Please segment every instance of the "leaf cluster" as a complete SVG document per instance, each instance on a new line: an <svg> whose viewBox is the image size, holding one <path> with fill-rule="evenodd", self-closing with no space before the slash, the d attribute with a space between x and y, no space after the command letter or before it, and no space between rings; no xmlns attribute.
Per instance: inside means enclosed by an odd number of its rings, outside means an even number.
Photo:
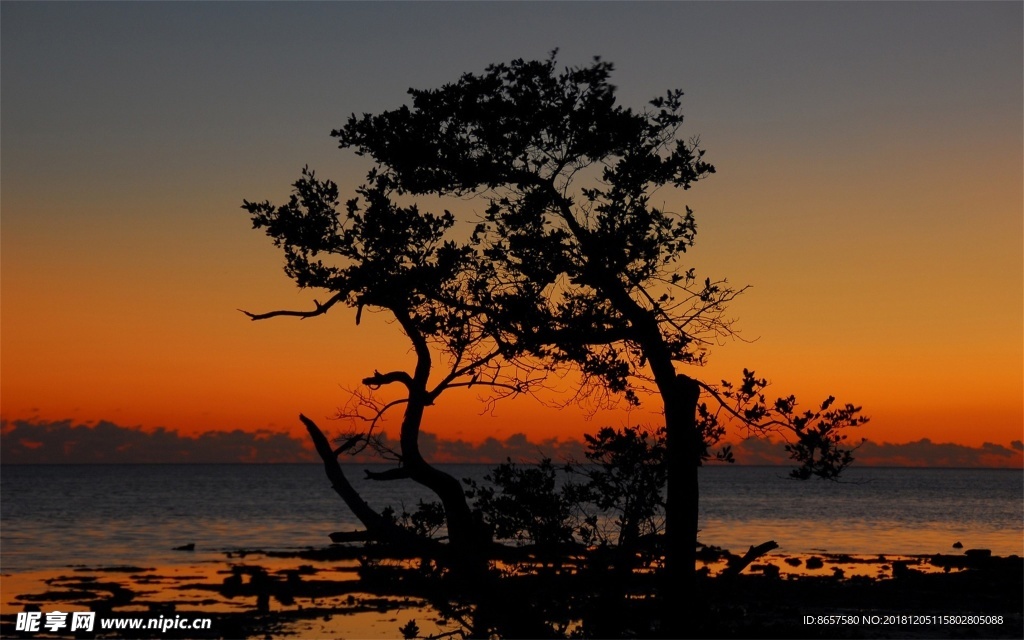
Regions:
<svg viewBox="0 0 1024 640"><path fill-rule="evenodd" d="M373 173L371 182L356 189L359 197L349 199L341 210L337 185L329 180L321 180L307 167L295 183L287 204L277 207L267 201L257 203L246 201L243 206L251 215L254 229L263 229L286 254L286 273L301 287L317 287L341 293L350 305L372 305L387 308L411 308L436 298L445 285L457 277L470 249L445 240L445 234L454 224L454 216L446 210L442 215L422 211L415 205L405 207L396 205L390 198L391 184L383 177Z"/></svg>
<svg viewBox="0 0 1024 640"><path fill-rule="evenodd" d="M764 378L760 378L752 371L745 369L739 384L723 380L719 388L704 387L723 400L722 408L738 419L751 430L761 434L780 433L787 439L785 449L798 465L789 475L797 479L808 479L812 477L835 479L853 462L852 448L848 448L846 429L863 425L870 419L862 414L862 407L847 403L840 407L833 407L836 397L830 396L815 409L799 411L796 396L790 395L769 401L763 391L770 383ZM717 416L701 406L700 415L707 416L705 424L715 424L714 431L720 433Z"/></svg>

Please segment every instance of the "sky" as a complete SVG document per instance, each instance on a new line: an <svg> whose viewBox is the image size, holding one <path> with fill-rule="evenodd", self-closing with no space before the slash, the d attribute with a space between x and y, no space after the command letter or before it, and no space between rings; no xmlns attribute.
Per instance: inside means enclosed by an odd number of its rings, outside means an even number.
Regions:
<svg viewBox="0 0 1024 640"><path fill-rule="evenodd" d="M612 62L620 103L637 108L673 87L686 91L684 137L698 136L718 173L683 193L659 192L670 209L694 208L700 230L687 266L750 289L730 307L743 338L716 348L704 370L686 372L709 381L736 377L745 366L773 381L769 390L813 405L830 394L862 406L871 419L854 437L905 448L924 441L981 451L1010 451L1019 466L1024 412L1024 5L1018 2L874 3L3 3L0 7L0 413L5 434L31 424L52 434L69 425L101 426L200 439L216 433L302 439L301 411L329 430L345 426L328 420L373 369L409 368L412 358L401 332L383 316L368 314L357 327L352 310L338 307L325 317L251 322L237 310L308 309L323 292L298 291L282 271L283 258L241 209L242 199L283 201L306 164L350 191L370 167L328 136L353 113L372 113L406 104L408 87L433 88L494 62L544 58L556 47L560 64L587 64L595 55ZM475 392L451 393L427 413L424 430L474 447L524 434L530 442L573 440L601 426L656 422L653 407L630 413L556 409L526 397L485 415ZM466 202L467 216L483 207Z"/></svg>

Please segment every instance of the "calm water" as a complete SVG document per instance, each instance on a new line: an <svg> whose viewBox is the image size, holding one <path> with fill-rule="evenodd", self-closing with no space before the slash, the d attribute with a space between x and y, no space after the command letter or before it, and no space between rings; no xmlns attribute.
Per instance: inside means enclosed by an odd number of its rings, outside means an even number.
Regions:
<svg viewBox="0 0 1024 640"><path fill-rule="evenodd" d="M361 528L332 491L320 465L108 465L0 466L0 571L6 573L73 565L156 564L213 559L223 550L242 548L281 549L328 544L328 532ZM758 467L711 467L702 469L701 541L737 550L774 538L788 554L820 550L859 554L923 554L947 552L958 539L967 547L989 548L999 554L1024 554L1024 475L1020 470L851 469L843 483L789 481L785 469ZM349 476L373 506L413 507L430 494L408 481L382 483L360 480L363 466L349 467ZM482 478L489 466L451 465L445 468L459 478ZM196 553L174 552L172 547L195 542Z"/></svg>

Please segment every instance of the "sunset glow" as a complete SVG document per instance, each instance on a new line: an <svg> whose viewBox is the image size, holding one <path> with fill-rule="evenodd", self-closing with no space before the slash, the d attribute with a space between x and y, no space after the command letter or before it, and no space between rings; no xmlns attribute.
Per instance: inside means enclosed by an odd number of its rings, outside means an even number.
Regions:
<svg viewBox="0 0 1024 640"><path fill-rule="evenodd" d="M699 3L517 5L513 4L403 5L400 13L387 4L8 4L3 6L2 323L2 420L113 424L150 431L162 427L189 437L212 431L272 431L303 439L300 411L338 432L347 426L330 420L366 374L411 366L408 341L388 317L338 307L323 318L250 321L237 310L310 309L324 292L298 291L282 272L282 257L239 208L243 199L282 201L305 163L344 186L356 185L369 165L335 146L328 134L351 114L399 107L409 86L430 87L511 57L541 58L558 46L564 64L583 64L596 54L614 63L620 103L637 108L670 87L685 89L686 137L698 135L718 173L687 191L658 193L669 210L695 209L700 233L690 257L698 273L752 286L733 306L741 338L713 350L703 380L736 379L745 366L773 381L768 393L794 394L808 407L830 395L864 407L872 421L852 436L896 445L929 440L975 448L991 443L1018 453L1024 430L1024 226L1021 4L888 4L882 20L871 4L716 5ZM475 390L447 392L425 418L424 429L442 438L475 443L523 434L531 441L577 439L597 426L656 423L656 401L632 412L555 406L573 390L569 380L557 384L564 393L499 403L489 415ZM469 199L461 204L470 216L486 205Z"/></svg>

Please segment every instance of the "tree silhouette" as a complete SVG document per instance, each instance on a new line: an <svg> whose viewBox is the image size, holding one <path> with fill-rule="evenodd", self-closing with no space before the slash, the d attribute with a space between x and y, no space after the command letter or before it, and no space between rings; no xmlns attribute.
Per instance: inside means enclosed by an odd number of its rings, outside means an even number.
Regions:
<svg viewBox="0 0 1024 640"><path fill-rule="evenodd" d="M347 201L342 210L336 183L320 180L306 167L286 205L245 201L243 207L251 215L254 228L263 229L286 254L286 273L302 288L321 288L332 294L325 302L314 300L314 309L306 311L284 310L245 314L255 321L282 316L306 318L322 315L339 303L355 308L357 325L365 308L390 313L412 345L416 360L413 371L375 372L361 381L371 390L388 385L404 387L405 395L387 403L377 401L371 394L357 393L356 407L346 416L366 420L369 430L348 435L339 447L333 449L315 423L302 416L335 488L365 526L370 537L392 539L404 536L355 492L337 462L338 455L374 445L374 430L385 411L403 405L399 452L387 452L399 465L390 470L366 475L377 480L411 479L435 491L443 504L451 545L459 550L450 560L463 569L471 563L477 570L487 537L472 517L460 481L430 464L419 451L419 430L425 410L447 389L477 385L489 387L499 395L513 395L529 388L531 380L517 376L515 368L500 371L497 362L509 363L515 349L489 337L471 309L454 307L438 301L465 296L466 270L475 273L473 248L446 238L455 221L449 211L439 215L397 205L390 196L397 189L388 176L371 170L366 183L357 189L357 197ZM447 366L438 379L431 379L437 354L445 358Z"/></svg>
<svg viewBox="0 0 1024 640"><path fill-rule="evenodd" d="M818 411L798 412L793 396L769 402L762 393L767 381L746 370L738 383L710 384L677 368L704 364L709 347L734 334L725 306L741 292L723 280L701 279L680 263L697 235L693 211L675 213L652 205L652 194L663 186L686 189L715 172L696 139L680 140L683 92L673 89L638 111L618 105L610 78L612 65L599 59L587 66L557 70L554 53L547 60L499 63L434 90L409 90L412 105L375 115L351 116L344 128L333 132L341 147L372 157L380 171L408 194L476 195L488 203L473 235L473 246L482 258L471 297L479 306L449 297L448 304L482 314L493 331L545 361L576 364L587 382L636 404L648 387L659 396L665 416L667 472L666 563L669 579L693 579L699 499L698 468L724 432L725 415L758 433L786 429L791 435L790 453L800 465L797 477L833 477L852 460L840 430L865 421L853 404L831 410L831 398ZM702 393L719 402L713 410L699 400Z"/></svg>
<svg viewBox="0 0 1024 640"><path fill-rule="evenodd" d="M660 529L658 521L664 507L665 463L664 428L653 434L638 428L629 427L617 430L606 426L593 435L585 434L585 461L569 461L559 468L548 457L533 465L518 465L509 459L483 478L488 485L481 485L471 478L464 479L469 497L475 499L474 505L499 539L525 541L541 546L555 546L579 542L587 546L618 547L634 554L641 538L652 538ZM613 516L612 528L601 522L603 516ZM614 537L607 532L609 528L618 533Z"/></svg>
<svg viewBox="0 0 1024 640"><path fill-rule="evenodd" d="M756 433L786 432L799 477L833 477L852 461L842 430L866 421L854 405L832 408L832 397L814 411L800 411L792 395L770 402L763 393L768 381L747 370L736 383L702 381L691 368L704 364L710 347L734 335L727 304L743 291L684 267L682 258L695 241L697 227L693 211L673 212L653 204L652 196L660 187L686 189L715 172L696 138L681 140L683 92L673 89L638 111L617 104L609 63L595 59L591 65L557 70L555 53L545 60L497 64L434 90L410 90L411 105L378 114L352 115L343 128L331 132L341 146L371 158L375 165L359 194L369 204L347 203L347 223L338 222L336 187L304 173L288 206L245 203L255 223L285 249L288 273L300 286L325 288L334 295L310 312L278 311L249 317L320 315L340 300L358 309L372 306L392 313L416 349L416 371L376 374L363 380L369 385L402 384L407 390L401 440L401 467L387 476L410 477L434 489L442 499L452 536L472 548L480 538L455 480L425 463L415 444L424 409L447 387L474 384L485 368L530 355L536 370L572 365L582 374L581 392L637 404L654 394L665 414L664 469L667 479L664 573L667 585L694 580L699 491L698 467L710 457L731 460L729 448L715 450L730 421ZM433 215L391 200L440 196L476 197L485 204L470 239L463 242L443 239L455 220L451 214ZM625 539L635 539L650 507L633 505L623 516ZM453 363L439 384L429 386L432 344ZM491 376L488 381L514 394L525 389L523 380L504 382ZM604 454L625 464L630 453L607 450L613 440L606 438ZM316 257L322 253L343 259L345 266L329 266Z"/></svg>

